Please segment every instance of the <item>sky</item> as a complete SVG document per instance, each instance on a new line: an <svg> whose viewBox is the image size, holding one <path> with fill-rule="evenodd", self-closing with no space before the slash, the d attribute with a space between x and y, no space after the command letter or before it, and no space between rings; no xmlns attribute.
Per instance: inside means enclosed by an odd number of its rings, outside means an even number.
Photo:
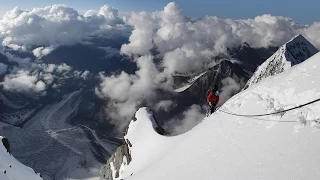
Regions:
<svg viewBox="0 0 320 180"><path fill-rule="evenodd" d="M205 15L213 15L221 18L244 19L253 18L259 15L266 14L270 14L278 16L290 17L300 24L311 24L316 21L320 20L318 8L320 5L320 1L316 0L306 0L302 1L290 0L270 0L266 1L248 0L222 0L218 1L208 0L198 0L194 1L184 0L178 0L174 1L183 9L185 15L190 17L197 18L203 17ZM134 11L150 11L162 10L164 6L172 1L169 0L156 0L152 1L148 0L92 0L88 1L82 0L30 0L26 1L16 0L0 0L1 5L0 8L0 14L1 16L7 11L12 9L17 6L22 8L31 10L34 7L42 7L54 4L65 4L82 12L84 12L89 9L99 9L102 5L107 4L119 9L122 13Z"/></svg>

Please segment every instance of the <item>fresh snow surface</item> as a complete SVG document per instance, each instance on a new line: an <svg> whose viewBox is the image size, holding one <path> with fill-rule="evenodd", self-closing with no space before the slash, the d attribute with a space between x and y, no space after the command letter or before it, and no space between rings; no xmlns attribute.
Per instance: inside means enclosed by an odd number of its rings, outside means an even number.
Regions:
<svg viewBox="0 0 320 180"><path fill-rule="evenodd" d="M196 80L202 76L207 73L207 72L208 71L204 72L194 77L189 80L188 79L188 83L182 87L181 87L177 89L175 89L175 92L179 92L179 93L184 91L188 89Z"/></svg>
<svg viewBox="0 0 320 180"><path fill-rule="evenodd" d="M131 143L132 147L129 146L132 160L129 165L123 164L117 179L122 179L136 173L141 171L146 168L152 164L162 156L169 152L174 145L182 140L180 136L174 137L168 137L160 135L155 131L156 124L152 116L152 112L147 108L142 108L136 112L137 121L131 121L128 130L127 134L124 138Z"/></svg>
<svg viewBox="0 0 320 180"><path fill-rule="evenodd" d="M3 180L38 180L42 179L40 176L40 174L36 174L33 169L30 168L24 165L18 161L11 155L7 152L6 148L3 146L2 141L3 137L1 135L0 138L0 179ZM6 172L6 173L3 172L7 171Z"/></svg>
<svg viewBox="0 0 320 180"><path fill-rule="evenodd" d="M201 123L185 134L174 137L166 137L158 135L152 127L154 126L152 115L146 107L141 109L136 113L137 121L131 123L126 138L133 144L130 149L132 156L132 161L128 166L124 166L120 179L137 180L190 180L199 179L203 180L220 179L240 179L253 180L288 179L292 180L299 179L320 179L320 119L320 101L316 103L291 111L276 115L254 118L234 116L218 111L209 117L205 118ZM262 114L295 107L320 98L320 52L306 61L281 74L267 78L236 95L224 104L220 109L241 114Z"/></svg>
<svg viewBox="0 0 320 180"><path fill-rule="evenodd" d="M318 52L319 52L316 48L301 35L298 35L285 44L279 48L277 52L275 53L262 64L258 67L256 71L247 83L247 86L257 83L263 79L267 77L275 75L288 70L293 66L300 63L304 61Z"/></svg>

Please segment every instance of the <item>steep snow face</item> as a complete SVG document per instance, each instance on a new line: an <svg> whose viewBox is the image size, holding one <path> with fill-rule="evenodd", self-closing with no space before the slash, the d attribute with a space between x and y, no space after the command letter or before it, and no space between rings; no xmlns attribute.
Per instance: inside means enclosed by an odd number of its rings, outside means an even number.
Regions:
<svg viewBox="0 0 320 180"><path fill-rule="evenodd" d="M312 56L318 52L319 52L314 46L301 35L298 35L287 43L280 47L276 53L274 54L262 64L258 67L256 71L249 81L247 83L245 87L246 88L258 82L267 77L275 75L287 70L291 67L304 61Z"/></svg>
<svg viewBox="0 0 320 180"><path fill-rule="evenodd" d="M125 174L124 178L130 180L168 180L187 180L200 179L204 180L215 179L246 179L250 180L289 179L320 179L320 155L320 101L288 112L275 115L256 118L252 118L229 115L219 110L187 133L173 138L155 136L150 120L151 116L146 109L140 109L137 114L146 120L139 123L147 123L139 128L140 124L131 124L128 137L133 144L131 150L135 164L130 164L130 170L135 170L131 177ZM308 60L296 66L290 70L266 79L261 82L234 96L222 106L220 110L243 114L262 114L295 107L320 98L320 52ZM146 143L153 145L159 145L156 153L147 147ZM127 167L123 167L125 173Z"/></svg>
<svg viewBox="0 0 320 180"><path fill-rule="evenodd" d="M38 180L42 179L40 176L40 174L36 174L34 170L24 165L15 159L12 155L8 153L5 147L3 146L2 141L3 137L1 135L0 137L0 179L3 180Z"/></svg>
<svg viewBox="0 0 320 180"><path fill-rule="evenodd" d="M112 179L122 179L133 175L141 171L146 168L152 164L168 152L170 151L172 146L178 142L182 140L182 136L173 137L169 137L163 136L157 133L155 129L158 127L152 115L152 112L147 108L142 108L137 111L135 116L137 120L132 120L127 131L125 138L126 143L129 145L130 162L125 155L124 158L119 171L118 172L113 163L114 162L110 162L112 173ZM100 179L111 179L106 175Z"/></svg>

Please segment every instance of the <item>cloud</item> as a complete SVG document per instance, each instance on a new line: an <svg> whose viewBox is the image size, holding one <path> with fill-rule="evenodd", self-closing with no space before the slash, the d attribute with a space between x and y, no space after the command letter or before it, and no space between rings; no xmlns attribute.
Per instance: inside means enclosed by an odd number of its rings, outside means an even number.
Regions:
<svg viewBox="0 0 320 180"><path fill-rule="evenodd" d="M157 111L161 110L168 111L177 105L172 101L170 100L162 100L160 101L159 102L155 104L155 110Z"/></svg>
<svg viewBox="0 0 320 180"><path fill-rule="evenodd" d="M32 51L35 57L39 58L43 58L42 57L47 55L51 53L55 48L54 46L49 46L51 47L39 47L35 49Z"/></svg>
<svg viewBox="0 0 320 180"><path fill-rule="evenodd" d="M134 28L128 42L122 46L121 52L130 56L154 54L157 58L162 60L164 70L168 75L177 74L190 74L204 70L213 60L217 56L223 54L228 54L227 49L240 45L246 42L253 47L261 47L280 46L298 34L304 34L316 47L320 48L319 34L320 30L320 23L316 22L310 26L297 24L290 18L265 14L251 19L242 19L238 20L226 19L222 19L215 16L206 16L201 19L193 20L184 16L182 10L176 3L172 2L167 5L162 11L149 13L145 12L137 13L133 12L126 22Z"/></svg>
<svg viewBox="0 0 320 180"><path fill-rule="evenodd" d="M40 80L38 80L38 76L30 73L31 72L25 71L18 71L18 73L5 76L4 81L0 84L2 84L4 89L7 90L13 90L17 92L26 93L34 92L38 93L44 91L46 87L46 86L44 82Z"/></svg>
<svg viewBox="0 0 320 180"><path fill-rule="evenodd" d="M204 119L205 115L205 113L203 113L201 106L197 105L191 105L187 110L182 113L182 117L181 118L173 119L169 121L164 125L165 129L169 131L171 135L178 135L186 132L190 130L198 124Z"/></svg>
<svg viewBox="0 0 320 180"><path fill-rule="evenodd" d="M130 75L124 72L118 75L114 75L107 77L102 73L100 74L101 84L96 89L96 94L100 97L109 99L110 102L107 108L107 113L114 121L114 123L126 124L130 119L134 113L137 109L136 108L143 103L147 105L151 105L155 104L157 96L157 89L165 89L168 87L165 79L162 75L158 70L152 60L154 57L147 55L136 59L137 64L139 69L136 71L135 75Z"/></svg>
<svg viewBox="0 0 320 180"><path fill-rule="evenodd" d="M30 58L22 58L14 55L8 52L0 52L2 53L7 57L10 62L14 62L18 64L19 66L27 68L31 66L32 65L31 60Z"/></svg>
<svg viewBox="0 0 320 180"><path fill-rule="evenodd" d="M17 50L21 50L25 51L34 47L35 46L39 46L33 52L36 57L40 57L46 55L55 47L62 45L68 45L81 42L85 38L98 32L102 33L111 28L116 28L117 25L121 25L124 23L118 16L118 10L107 5L101 7L98 12L91 10L87 12L83 15L74 9L65 5L57 4L55 5L49 6L42 8L35 8L30 11L22 10L21 8L17 7L12 10L7 12L0 21L0 37L3 37L2 45Z"/></svg>
<svg viewBox="0 0 320 180"><path fill-rule="evenodd" d="M119 75L115 75L108 77L102 74L100 75L101 83L96 92L100 97L109 99L109 104L106 111L110 117L119 121L119 123L124 119L130 119L139 104L146 104L151 106L158 110L163 110L168 111L173 106L172 102L159 98L157 91L161 89L171 90L173 75L193 75L202 72L216 63L215 59L221 55L228 55L228 48L233 48L241 45L246 42L251 46L256 48L261 47L280 46L299 33L304 34L313 43L320 48L320 42L318 41L319 29L319 24L315 23L310 26L297 24L290 18L265 14L251 19L242 19L238 20L226 19L222 19L215 16L206 16L200 19L193 20L183 15L183 10L175 3L173 2L166 5L162 11L152 12L133 12L126 18L124 18L125 23L133 27L128 43L123 44L120 51L124 54L134 58L138 65L139 69L133 76L123 72ZM202 115L200 106L192 106L187 111L183 113L184 119L175 132L183 132L192 127L198 123L197 119L202 119ZM235 93L240 90L240 85L231 78L227 78L222 81L223 85L220 104L224 103L228 99Z"/></svg>
<svg viewBox="0 0 320 180"><path fill-rule="evenodd" d="M6 73L7 69L7 65L6 65L2 63L0 63L0 75L4 75L2 74Z"/></svg>
<svg viewBox="0 0 320 180"><path fill-rule="evenodd" d="M240 83L238 83L233 79L231 77L227 77L221 81L222 85L221 91L220 98L218 105L219 106L221 106L223 104L234 95L239 92L241 87Z"/></svg>
<svg viewBox="0 0 320 180"><path fill-rule="evenodd" d="M38 95L45 95L48 87L54 82L58 83L63 80L72 76L73 72L72 73L72 68L64 63L59 65L42 63L38 64L30 61L28 61L28 66L22 65L24 66L16 66L8 70L2 82L0 82L0 85L2 85L4 90L22 93L28 95L34 95L38 93ZM81 72L80 70L80 75L87 76L89 72ZM15 58L15 56L11 56L16 60L15 61L19 62L19 58Z"/></svg>
<svg viewBox="0 0 320 180"><path fill-rule="evenodd" d="M87 80L90 74L91 73L87 70L83 72L80 77L85 80Z"/></svg>

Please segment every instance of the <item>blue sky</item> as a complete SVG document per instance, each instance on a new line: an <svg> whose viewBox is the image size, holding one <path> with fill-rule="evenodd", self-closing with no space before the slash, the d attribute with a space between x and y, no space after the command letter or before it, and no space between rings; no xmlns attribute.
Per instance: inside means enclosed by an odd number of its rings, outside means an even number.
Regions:
<svg viewBox="0 0 320 180"><path fill-rule="evenodd" d="M212 0L176 0L180 7L182 7L185 15L196 18L206 15L214 15L222 18L243 19L252 18L258 15L265 14L279 15L293 18L297 23L306 24L310 24L316 21L320 21L320 14L319 10L320 4L320 0L305 0L301 1L293 0L266 0L262 1L256 0L218 0L220 1ZM161 10L168 3L172 1L168 0L9 0L0 0L0 15L2 16L6 11L18 6L24 9L31 9L34 7L41 7L54 4L62 3L83 12L89 9L97 9L103 5L108 4L119 9L119 11L124 12L139 11L143 10L150 11Z"/></svg>

